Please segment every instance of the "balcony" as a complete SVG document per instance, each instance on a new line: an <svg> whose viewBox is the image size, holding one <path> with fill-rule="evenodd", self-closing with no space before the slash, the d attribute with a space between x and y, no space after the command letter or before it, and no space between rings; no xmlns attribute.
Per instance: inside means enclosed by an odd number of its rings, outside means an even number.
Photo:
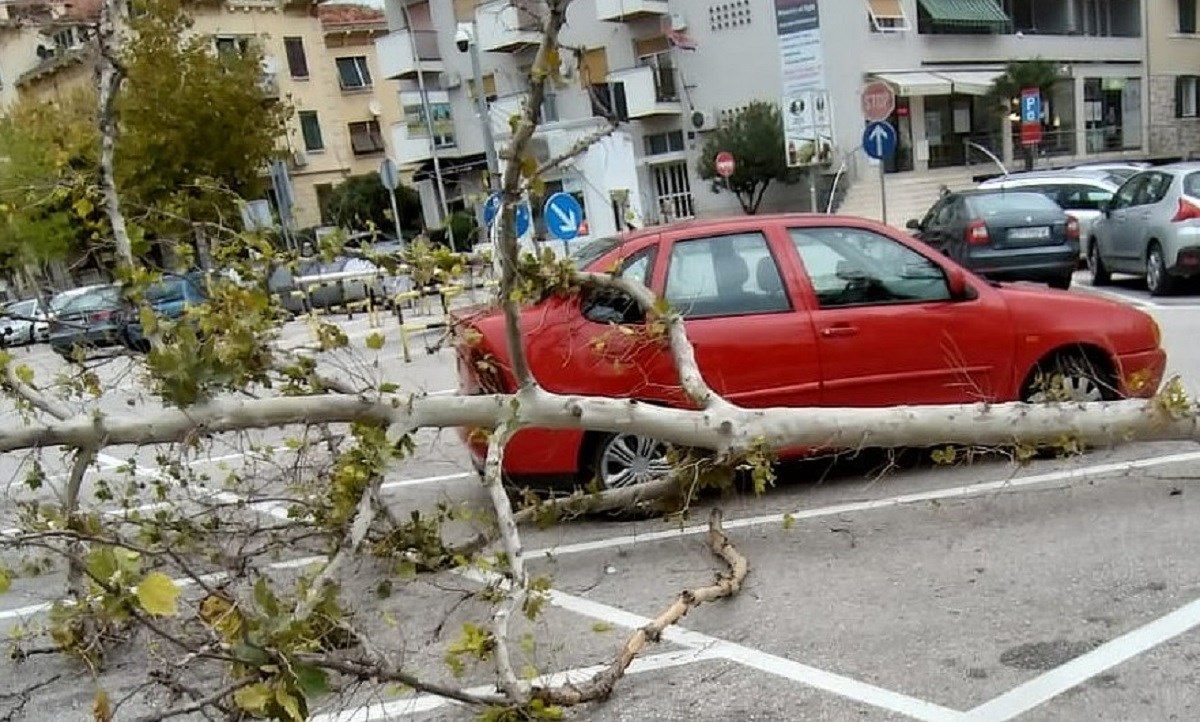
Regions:
<svg viewBox="0 0 1200 722"><path fill-rule="evenodd" d="M406 29L394 31L376 40L376 50L380 68L387 79L399 79L414 78L418 72L437 73L445 70L438 44L437 32L431 31Z"/></svg>
<svg viewBox="0 0 1200 722"><path fill-rule="evenodd" d="M666 15L668 11L668 2L664 0L596 0L596 10L598 19L603 21L622 22L635 20L648 17Z"/></svg>
<svg viewBox="0 0 1200 722"><path fill-rule="evenodd" d="M667 65L647 66L611 72L607 79L613 83L623 84L625 106L629 118L634 119L683 114L683 107L679 98L674 68Z"/></svg>
<svg viewBox="0 0 1200 722"><path fill-rule="evenodd" d="M476 11L476 20L480 47L483 51L514 53L541 44L541 30L538 19L543 11L541 2L522 2L514 4L509 0L482 4Z"/></svg>
<svg viewBox="0 0 1200 722"><path fill-rule="evenodd" d="M440 152L445 151L450 157L457 154L456 131L448 91L427 91L429 111L431 115L434 135L431 143L428 125L425 120L424 109L420 93L415 91L402 91L400 97L405 119L392 125L390 133L397 162L402 166L418 164L432 158L435 147Z"/></svg>
<svg viewBox="0 0 1200 722"><path fill-rule="evenodd" d="M280 87L277 74L273 72L265 72L260 75L259 87L263 97L269 100L276 100L280 99L281 95Z"/></svg>

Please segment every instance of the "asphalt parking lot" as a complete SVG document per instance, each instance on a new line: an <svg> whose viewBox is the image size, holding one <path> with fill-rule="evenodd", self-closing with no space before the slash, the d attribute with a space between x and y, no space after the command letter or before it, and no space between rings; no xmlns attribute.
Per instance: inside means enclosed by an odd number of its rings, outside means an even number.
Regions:
<svg viewBox="0 0 1200 722"><path fill-rule="evenodd" d="M786 465L767 496L706 500L684 521L585 520L524 533L534 569L555 579L554 609L539 625L538 671L576 677L609 660L627 632L659 613L680 589L708 582L718 566L702 544L707 505L720 504L732 539L751 562L751 573L740 596L696 610L637 663L611 700L573 715L577 719L612 720L1043 720L1192 720L1200 716L1200 556L1194 553L1200 498L1200 447L1180 444L1141 444L1015 467L998 458L951 468L913 461L882 475L887 458ZM385 490L395 510L429 509L442 502L487 503L454 434L421 433L416 456L390 475ZM385 347L369 352L362 342L376 330L360 315L341 323L356 348L327 362L401 384L404 389L444 394L456 385L449 352L426 354L417 340L412 364L401 362L394 321L384 321ZM1101 293L1138 306L1160 320L1171 367L1193 393L1200 393L1199 296L1153 300L1134 282L1091 290L1080 273L1075 293ZM235 470L262 479L264 493L276 491L270 470L296 464L280 433L219 439L206 456L182 460L200 476L187 493L221 495L221 476ZM320 721L471 719L468 711L417 695L361 692L319 711ZM0 601L0 631L37 617L62 589L62 576L55 571L20 581ZM88 480L152 477L159 449L110 449ZM0 534L13 524L11 500L49 493L22 486L27 461L12 453L0 459ZM448 599L428 589L413 591L404 635L436 650L429 629ZM118 362L100 371L114 388L103 403L114 410L145 392L141 381ZM44 692L63 719L90 719L89 697L70 684ZM59 363L43 346L16 352L44 374ZM287 513L280 504L259 504L240 512L270 518ZM280 568L312 562L311 552L299 548ZM285 329L285 340L303 341L306 327L297 321ZM491 678L481 671L470 683L486 684ZM136 468L122 475L120 467L132 459ZM62 472L48 455L48 473Z"/></svg>

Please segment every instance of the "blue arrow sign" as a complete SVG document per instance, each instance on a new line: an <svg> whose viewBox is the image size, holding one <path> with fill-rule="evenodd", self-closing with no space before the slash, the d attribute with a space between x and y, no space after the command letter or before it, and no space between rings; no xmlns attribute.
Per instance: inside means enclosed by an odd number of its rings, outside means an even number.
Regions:
<svg viewBox="0 0 1200 722"><path fill-rule="evenodd" d="M563 192L559 192L552 195L547 199L544 209L544 216L547 228L552 235L564 241L569 241L574 239L578 236L584 213L580 203L570 194Z"/></svg>
<svg viewBox="0 0 1200 722"><path fill-rule="evenodd" d="M1040 92L1036 89L1028 89L1022 91L1021 98L1021 119L1023 123L1040 123L1041 117L1041 103Z"/></svg>
<svg viewBox="0 0 1200 722"><path fill-rule="evenodd" d="M515 212L516 232L518 237L523 236L528 232L531 225L531 211L527 203L521 203L516 206ZM498 216L502 201L501 193L492 193L484 203L484 217L485 225L490 227Z"/></svg>
<svg viewBox="0 0 1200 722"><path fill-rule="evenodd" d="M877 161L890 156L895 152L897 144L897 135L893 126L885 121L878 121L867 124L862 137L862 145L867 155Z"/></svg>

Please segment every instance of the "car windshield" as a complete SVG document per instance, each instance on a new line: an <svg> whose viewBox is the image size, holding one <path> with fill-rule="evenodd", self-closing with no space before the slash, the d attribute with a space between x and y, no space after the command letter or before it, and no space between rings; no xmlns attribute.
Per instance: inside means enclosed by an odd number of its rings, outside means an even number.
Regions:
<svg viewBox="0 0 1200 722"><path fill-rule="evenodd" d="M32 299L15 303L9 306L4 313L6 316L17 317L30 317L37 311L37 299Z"/></svg>
<svg viewBox="0 0 1200 722"><path fill-rule="evenodd" d="M620 237L610 236L595 239L578 247L569 253L569 258L579 270L585 269L602 256L620 245L621 241Z"/></svg>
<svg viewBox="0 0 1200 722"><path fill-rule="evenodd" d="M992 216L1005 213L1060 211L1059 205L1042 194L1027 192L992 193L968 196L967 200L970 206L977 214L985 216Z"/></svg>
<svg viewBox="0 0 1200 722"><path fill-rule="evenodd" d="M52 312L61 313L82 312L110 308L116 305L119 299L119 289L115 286L106 286L95 288L83 289L72 292L67 292L55 298L51 303Z"/></svg>
<svg viewBox="0 0 1200 722"><path fill-rule="evenodd" d="M163 280L148 287L145 294L148 302L152 304L159 303L166 303L181 300L184 296L184 287L185 279L178 277L163 279Z"/></svg>

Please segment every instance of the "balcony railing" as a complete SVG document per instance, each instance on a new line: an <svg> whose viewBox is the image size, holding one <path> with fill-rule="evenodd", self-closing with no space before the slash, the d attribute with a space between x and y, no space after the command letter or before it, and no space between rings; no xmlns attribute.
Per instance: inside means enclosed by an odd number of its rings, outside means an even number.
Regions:
<svg viewBox="0 0 1200 722"><path fill-rule="evenodd" d="M666 63L655 65L644 65L634 68L610 72L609 77L610 82L623 84L625 104L628 116L632 119L664 115L678 115L684 111L679 101L678 86L674 68Z"/></svg>
<svg viewBox="0 0 1200 722"><path fill-rule="evenodd" d="M539 18L543 16L545 9L540 0L500 0L480 5L476 12L476 23L480 48L487 52L516 52L540 44L541 38Z"/></svg>
<svg viewBox="0 0 1200 722"><path fill-rule="evenodd" d="M376 49L381 70L387 79L413 78L419 72L430 73L441 72L444 68L436 31L403 29L392 32L376 41Z"/></svg>

